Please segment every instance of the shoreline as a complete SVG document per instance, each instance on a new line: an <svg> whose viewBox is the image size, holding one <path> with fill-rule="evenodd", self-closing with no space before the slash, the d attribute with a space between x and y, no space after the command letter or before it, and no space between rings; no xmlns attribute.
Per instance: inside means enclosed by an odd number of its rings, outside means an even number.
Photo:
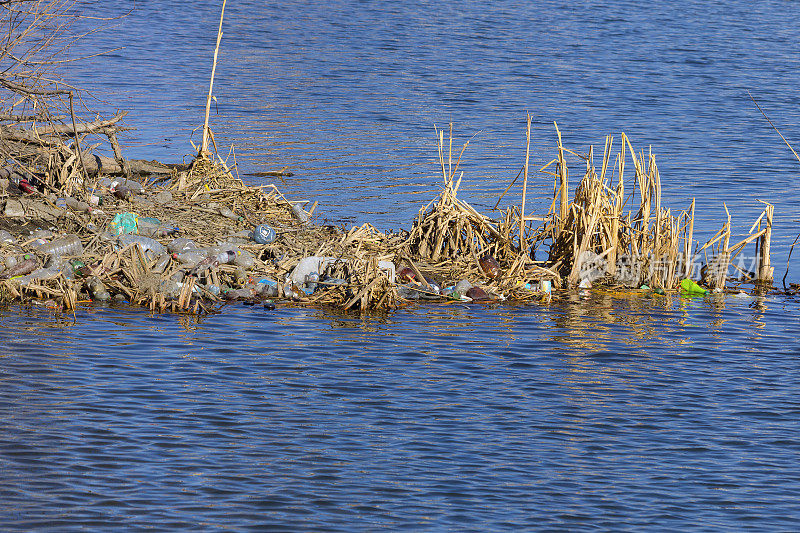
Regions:
<svg viewBox="0 0 800 533"><path fill-rule="evenodd" d="M773 212L769 203L744 241L731 245L730 219L703 247L693 241L694 204L676 216L660 205L660 179L653 155L637 154L623 133L620 154L612 155L613 137L607 137L602 166L596 169L590 149L585 175L571 194L566 162L559 135L558 156L540 170L554 177L554 193L550 211L543 216L524 213L529 162L497 201L522 177L523 205L506 207L499 219L491 219L456 197L463 175L458 166L468 143L456 154L439 131L439 159L443 180L442 194L421 209L410 231L381 232L368 223L350 228L316 225L311 218L316 207L286 199L274 184L250 186L234 175L218 155L206 153L186 167L149 164L160 171L139 181L107 173L83 174L87 166L74 163L66 181L59 183L50 172L39 173L7 167L0 189L6 202L0 224L8 230L18 223L16 235L4 236L0 296L5 301L43 300L70 312L81 302L120 300L156 311L207 313L226 299L270 303L276 300L365 312L387 312L417 301L510 302L549 301L563 289L589 290L593 285L626 290L649 289L655 293L698 294L726 290L731 262L746 244L756 241L762 251L755 279L746 280L760 293L771 287L772 271L768 256ZM622 213L626 200L625 162L633 162L633 190L639 193L638 211ZM132 176L131 164L119 156L114 171ZM700 251L712 255L703 265L694 264ZM532 259L547 248L548 256L543 262ZM72 238L72 248L54 249ZM708 288L689 284L693 277Z"/></svg>

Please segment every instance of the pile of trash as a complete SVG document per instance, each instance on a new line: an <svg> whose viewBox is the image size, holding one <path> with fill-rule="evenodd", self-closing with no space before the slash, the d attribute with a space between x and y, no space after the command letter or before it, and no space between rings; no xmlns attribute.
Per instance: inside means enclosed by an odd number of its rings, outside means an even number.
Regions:
<svg viewBox="0 0 800 533"><path fill-rule="evenodd" d="M432 264L410 251L410 235L379 232L369 224L349 229L314 224L303 202L288 201L274 185L249 187L221 164L198 158L190 169L151 182L100 176L66 195L25 185L37 180L6 168L9 178L0 183L3 213L0 234L0 297L6 300L30 301L71 310L86 302L124 302L153 309L207 313L224 301L241 300L271 304L276 300L365 311L391 309L413 300L489 301L509 298L497 289L504 286L501 266L489 253L478 259L478 269L466 267L459 272L457 260L448 269ZM533 288L526 280L528 298L539 296L539 285ZM550 282L542 288L550 293Z"/></svg>
<svg viewBox="0 0 800 533"><path fill-rule="evenodd" d="M275 185L250 186L234 175L222 160L199 157L185 168L175 167L139 180L100 174L76 174L58 189L47 178L13 165L0 170L0 300L34 302L71 311L84 302L124 302L158 311L210 312L225 302L241 300L272 306L277 301L361 311L384 311L421 301L480 302L551 300L554 290L565 287L653 287L654 293L704 294L705 289L691 282L687 255L693 251L693 208L676 218L660 206L660 181L651 157L648 169L635 157L635 178L643 191L638 212L623 215L622 151L616 165L619 170L618 187L611 187L610 139L598 174L587 157L587 170L571 202L566 202L566 166L560 144L553 201L547 217L525 217L524 208L509 207L492 220L456 197L462 178L455 179L457 168L441 159L442 168L448 168L440 196L421 210L410 231L382 232L368 224L348 229L313 223L314 203L288 200ZM771 277L768 253L772 214L770 205L745 239L732 246L730 220L703 249L716 250L707 264L714 267L708 286L722 290L729 260L747 243L758 239L766 253L760 268ZM549 250L547 260L533 260L544 247ZM538 228L529 227L529 220L543 221ZM651 268L659 261L667 270Z"/></svg>

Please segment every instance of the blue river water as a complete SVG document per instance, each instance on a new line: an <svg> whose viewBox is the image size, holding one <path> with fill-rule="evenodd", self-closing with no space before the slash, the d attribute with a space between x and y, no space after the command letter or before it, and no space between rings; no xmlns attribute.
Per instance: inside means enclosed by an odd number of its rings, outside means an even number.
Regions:
<svg viewBox="0 0 800 533"><path fill-rule="evenodd" d="M722 530L797 531L800 527L800 395L798 298L782 295L720 295L693 299L593 291L524 306L433 304L365 317L304 308L233 305L202 319L122 307L83 307L73 316L27 305L0 308L0 529L7 531L149 530L158 531L605 531ZM228 0L211 119L217 147L249 182L268 183L252 174L287 166L295 175L275 182L289 196L320 201L318 217L345 224L371 222L384 229L408 227L419 209L437 195L439 181L434 127L453 128L457 149L471 138L464 155L463 198L487 212L524 163L526 111L534 116L531 160L542 166L555 154L555 120L569 148L600 151L605 135L625 131L636 149L653 150L661 171L665 203L679 211L697 197L697 235L716 233L728 206L738 232L745 232L767 202L775 204L774 263L779 284L800 218L796 184L800 163L752 103L748 89L790 143L800 143L799 4L794 2L481 2L262 2ZM112 52L71 65L65 76L93 91L95 110L129 109L128 156L173 161L189 159L199 139L221 3L141 0L130 13L69 51L77 56L103 49ZM537 173L528 199L545 212L551 179ZM132 6L122 3L90 4L94 16L117 15ZM787 281L800 282L800 268L792 264Z"/></svg>

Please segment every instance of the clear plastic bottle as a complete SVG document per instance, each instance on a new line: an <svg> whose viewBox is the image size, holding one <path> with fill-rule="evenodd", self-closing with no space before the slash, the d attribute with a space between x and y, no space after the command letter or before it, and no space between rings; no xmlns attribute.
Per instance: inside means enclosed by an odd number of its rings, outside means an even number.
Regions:
<svg viewBox="0 0 800 533"><path fill-rule="evenodd" d="M252 254L245 250L241 250L235 249L236 256L232 263L245 269L250 268L254 265L255 260Z"/></svg>
<svg viewBox="0 0 800 533"><path fill-rule="evenodd" d="M227 207L219 207L219 213L223 216L232 220L239 221L243 220L243 217L236 215L232 210Z"/></svg>
<svg viewBox="0 0 800 533"><path fill-rule="evenodd" d="M473 287L472 283L467 280L460 280L455 286L453 292L460 297L466 296L467 291Z"/></svg>
<svg viewBox="0 0 800 533"><path fill-rule="evenodd" d="M292 211L295 217L302 223L307 223L309 220L309 214L297 203L290 203Z"/></svg>
<svg viewBox="0 0 800 533"><path fill-rule="evenodd" d="M133 245L138 245L142 248L144 252L149 252L155 255L165 254L167 251L165 247L160 243L152 238L141 235L129 234L123 234L118 237L119 246L126 247Z"/></svg>
<svg viewBox="0 0 800 533"><path fill-rule="evenodd" d="M187 238L179 237L174 239L168 244L167 249L169 253L178 253L183 252L189 250L197 250L197 245L193 241Z"/></svg>
<svg viewBox="0 0 800 533"><path fill-rule="evenodd" d="M278 285L276 281L266 278L262 278L257 282L256 289L257 293L266 298L270 298L278 296Z"/></svg>
<svg viewBox="0 0 800 533"><path fill-rule="evenodd" d="M209 252L205 249L188 249L184 251L173 253L173 258L183 265L190 266L194 266L207 258Z"/></svg>
<svg viewBox="0 0 800 533"><path fill-rule="evenodd" d="M79 236L72 234L54 240L47 243L35 245L34 244L36 251L44 255L64 256L69 255L81 255L83 252L83 248L81 240Z"/></svg>
<svg viewBox="0 0 800 533"><path fill-rule="evenodd" d="M51 279L59 275L62 270L59 264L45 268L38 268L27 274L16 279L22 287L26 286L33 282L43 280Z"/></svg>
<svg viewBox="0 0 800 533"><path fill-rule="evenodd" d="M90 294L92 298L98 301L107 301L111 299L111 295L107 290L104 284L100 278L96 276L93 276L87 280L86 284Z"/></svg>
<svg viewBox="0 0 800 533"><path fill-rule="evenodd" d="M313 294L317 287L320 277L317 272L312 272L305 276L305 287L307 294Z"/></svg>

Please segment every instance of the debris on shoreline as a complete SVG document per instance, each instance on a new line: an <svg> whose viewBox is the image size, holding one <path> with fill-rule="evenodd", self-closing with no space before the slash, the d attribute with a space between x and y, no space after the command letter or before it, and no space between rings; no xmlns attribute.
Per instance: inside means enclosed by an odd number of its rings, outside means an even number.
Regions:
<svg viewBox="0 0 800 533"><path fill-rule="evenodd" d="M156 311L209 313L224 301L283 302L361 311L387 311L418 300L473 302L548 300L564 289L600 286L653 289L654 293L687 292L683 281L692 278L697 252L711 253L704 263L703 276L694 278L711 289L724 290L731 261L746 244L757 240L762 254L756 279L768 285L772 277L768 254L773 210L769 204L746 238L732 245L730 217L714 238L701 247L693 239L694 205L675 216L661 205L659 173L652 154L636 153L623 133L620 153L612 155L613 138L607 138L601 167L594 168L592 150L585 158L587 168L570 201L567 168L559 133L558 156L541 170L553 167L554 192L550 210L544 217L525 216L524 205L508 207L492 220L456 196L463 176L438 139L444 183L440 196L420 211L410 231L382 232L368 224L348 229L316 225L307 202L289 202L274 184L251 186L234 176L222 160L199 157L186 167L167 167L170 173L123 174L87 173L76 157L59 169L43 167L34 160L8 165L0 171L0 241L0 298L6 301L43 301L70 311L82 303L124 301ZM633 161L633 187L640 205L623 213L632 196L626 198L625 163ZM529 177L526 164L523 190ZM546 260L532 259L546 252Z"/></svg>

